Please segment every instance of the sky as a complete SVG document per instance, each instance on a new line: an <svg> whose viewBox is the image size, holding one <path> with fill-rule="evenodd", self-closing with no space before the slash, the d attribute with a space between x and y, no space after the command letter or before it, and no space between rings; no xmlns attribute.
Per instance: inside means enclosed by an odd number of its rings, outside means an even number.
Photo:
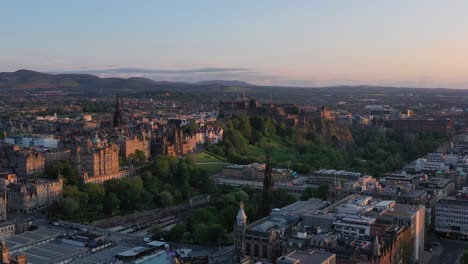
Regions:
<svg viewBox="0 0 468 264"><path fill-rule="evenodd" d="M87 72L106 77L111 76L129 77L138 76L160 80L193 82L212 79L240 80L263 85L317 86L336 85L383 85L405 87L425 87L468 88L468 1L464 0L393 0L389 1L353 0L256 1L252 0L221 1L189 0L148 1L140 0L131 1L109 0L51 1L0 0L0 71L12 71L26 69L48 72Z"/></svg>

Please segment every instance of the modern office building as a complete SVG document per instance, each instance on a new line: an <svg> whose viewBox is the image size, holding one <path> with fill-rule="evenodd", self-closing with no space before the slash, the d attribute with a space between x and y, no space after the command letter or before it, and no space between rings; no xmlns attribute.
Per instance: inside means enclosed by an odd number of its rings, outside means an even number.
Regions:
<svg viewBox="0 0 468 264"><path fill-rule="evenodd" d="M468 200L457 199L453 198L450 198L439 201L435 206L435 229L436 231L446 235L459 236L463 238L468 238Z"/></svg>

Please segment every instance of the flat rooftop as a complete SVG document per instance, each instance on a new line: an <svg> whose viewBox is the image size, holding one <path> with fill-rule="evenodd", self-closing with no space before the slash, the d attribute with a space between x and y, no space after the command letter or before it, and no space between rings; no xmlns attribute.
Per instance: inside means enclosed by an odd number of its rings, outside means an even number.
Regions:
<svg viewBox="0 0 468 264"><path fill-rule="evenodd" d="M333 257L336 254L326 252L318 251L306 252L298 251L294 251L287 255L288 256L283 256L277 259L278 260L286 261L290 259L293 260L299 260L299 264L314 263L318 263L316 264L322 263Z"/></svg>
<svg viewBox="0 0 468 264"><path fill-rule="evenodd" d="M273 228L280 228L286 225L287 221L283 219L269 216L255 222L249 226L247 227L247 231L252 231L257 232L264 233L268 231Z"/></svg>
<svg viewBox="0 0 468 264"><path fill-rule="evenodd" d="M376 220L376 219L371 217L357 216L352 216L350 217L345 217L341 220L343 221L336 221L339 222L346 222L350 223L365 224L371 224L375 222Z"/></svg>
<svg viewBox="0 0 468 264"><path fill-rule="evenodd" d="M279 209L278 210L274 209L271 214L273 216L279 216L283 215L296 216L300 216L305 214L306 213L324 208L327 205L320 199L310 199L306 201L298 201Z"/></svg>
<svg viewBox="0 0 468 264"><path fill-rule="evenodd" d="M88 255L72 263L79 264L89 264L102 263L106 263L110 261L108 260L114 260L115 256L116 255L121 252L123 252L130 249L134 247L133 245L122 244L117 246L104 249L104 250L96 252L96 253Z"/></svg>
<svg viewBox="0 0 468 264"><path fill-rule="evenodd" d="M401 204L397 204L392 208L391 208L384 213L384 215L393 215L410 216L417 212L420 208L420 206L415 205Z"/></svg>
<svg viewBox="0 0 468 264"><path fill-rule="evenodd" d="M24 251L11 254L14 256L21 254L26 254L27 262L30 264L59 263L75 256L85 253L87 249L82 247L74 246L55 241L53 241L37 246L32 247Z"/></svg>
<svg viewBox="0 0 468 264"><path fill-rule="evenodd" d="M348 207L352 205L360 207L368 207L373 206L383 200L370 197L372 196L361 195L357 195L353 194L348 196L324 209L325 210L329 212L334 212L338 209L337 208L342 206L344 207Z"/></svg>
<svg viewBox="0 0 468 264"><path fill-rule="evenodd" d="M395 173L385 176L386 180L411 180L415 178L419 178L422 176L420 175L415 175L400 173Z"/></svg>
<svg viewBox="0 0 468 264"><path fill-rule="evenodd" d="M455 205L468 206L468 200L464 199L456 199L455 197L451 196L446 199L440 201L436 204L450 204Z"/></svg>
<svg viewBox="0 0 468 264"><path fill-rule="evenodd" d="M52 229L40 227L36 230L32 231L28 231L24 233L15 235L5 240L11 252L15 251L28 246L35 243L55 238L66 233L63 231L51 228Z"/></svg>

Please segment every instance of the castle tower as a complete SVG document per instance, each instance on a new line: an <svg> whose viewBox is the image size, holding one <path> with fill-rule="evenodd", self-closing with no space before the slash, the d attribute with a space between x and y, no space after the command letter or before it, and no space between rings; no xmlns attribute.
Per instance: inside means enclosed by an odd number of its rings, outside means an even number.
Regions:
<svg viewBox="0 0 468 264"><path fill-rule="evenodd" d="M266 155L266 163L264 172L263 185L262 201L261 210L261 214L262 216L266 216L270 213L271 209L271 206L273 199L274 181L272 176L272 172L271 149L269 148Z"/></svg>
<svg viewBox="0 0 468 264"><path fill-rule="evenodd" d="M234 263L244 263L244 259L246 258L245 253L245 248L244 240L245 232L247 224L247 217L244 210L244 203L241 201L239 204L239 209L238 213L236 217L236 223L234 227L235 240L234 243L235 247L234 252L234 256L235 258Z"/></svg>

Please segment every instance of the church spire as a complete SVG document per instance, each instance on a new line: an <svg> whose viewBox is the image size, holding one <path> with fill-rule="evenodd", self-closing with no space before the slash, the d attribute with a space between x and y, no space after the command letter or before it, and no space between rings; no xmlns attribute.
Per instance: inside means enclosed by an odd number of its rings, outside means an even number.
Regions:
<svg viewBox="0 0 468 264"><path fill-rule="evenodd" d="M116 97L116 102L114 114L113 119L113 127L119 127L123 125L123 116L121 106L121 99L117 94Z"/></svg>
<svg viewBox="0 0 468 264"><path fill-rule="evenodd" d="M373 250L373 256L378 257L381 255L380 249L380 245L377 234L375 237L375 240Z"/></svg>
<svg viewBox="0 0 468 264"><path fill-rule="evenodd" d="M247 217L244 210L244 203L241 201L239 204L239 208L238 213L236 218L237 226L245 226L247 223Z"/></svg>

